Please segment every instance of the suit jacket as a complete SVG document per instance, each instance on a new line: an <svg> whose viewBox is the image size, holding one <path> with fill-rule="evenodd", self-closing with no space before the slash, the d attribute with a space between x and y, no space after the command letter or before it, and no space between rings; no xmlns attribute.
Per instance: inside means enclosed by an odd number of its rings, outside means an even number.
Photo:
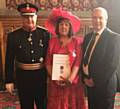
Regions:
<svg viewBox="0 0 120 109"><path fill-rule="evenodd" d="M93 52L89 65L89 76L85 75L83 71L84 70L81 70L82 72L82 79L84 79L86 77L92 77L92 78L96 85L101 85L106 83L116 71L118 67L119 63L120 53L119 55L120 51L120 47L119 42L120 40L118 36L120 36L116 33L111 31L110 29L106 28L101 35ZM85 38L83 44L83 56L85 52L89 42L92 36L93 32L90 33L85 36ZM81 66L82 66L84 59L85 58L83 58ZM80 68L82 69L82 67Z"/></svg>

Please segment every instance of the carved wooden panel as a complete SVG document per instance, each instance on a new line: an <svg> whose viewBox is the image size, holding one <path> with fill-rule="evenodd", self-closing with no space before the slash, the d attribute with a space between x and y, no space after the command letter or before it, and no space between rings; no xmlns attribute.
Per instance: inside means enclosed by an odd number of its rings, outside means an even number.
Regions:
<svg viewBox="0 0 120 109"><path fill-rule="evenodd" d="M47 10L51 9L55 7L60 7L60 6L64 8L64 9L71 10L77 10L75 11L79 10L78 11L80 10L85 11L91 9L97 5L97 1L99 0L6 0L6 8L11 10L16 9L16 7L17 5L22 3L29 2L34 4L38 6L40 10Z"/></svg>
<svg viewBox="0 0 120 109"><path fill-rule="evenodd" d="M4 54L3 48L4 50L3 44L4 46L3 41L3 34L4 34L3 30L3 26L1 22L0 23L0 81L2 78L3 74L2 74L4 67L3 68L4 58L1 57L4 57L3 54L4 56L3 52Z"/></svg>

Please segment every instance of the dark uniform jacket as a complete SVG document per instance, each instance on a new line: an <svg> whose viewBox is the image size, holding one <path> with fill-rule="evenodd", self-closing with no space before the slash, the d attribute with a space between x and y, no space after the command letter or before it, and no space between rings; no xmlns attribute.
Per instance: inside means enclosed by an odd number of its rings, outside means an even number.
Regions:
<svg viewBox="0 0 120 109"><path fill-rule="evenodd" d="M97 86L101 85L100 86L107 82L111 77L114 72L115 74L115 72L117 69L119 63L120 53L119 55L120 51L119 53L120 50L119 45L120 41L118 35L107 28L106 28L101 35L99 41L98 41L96 46L93 52L89 65L89 76L85 75L82 70L82 74L83 79L87 77L92 77L93 81L94 81L96 86L99 85ZM92 36L93 32L86 35L86 36L83 43L83 56L85 52L85 51ZM83 58L82 62L82 64L84 60ZM82 67L80 68L82 69Z"/></svg>
<svg viewBox="0 0 120 109"><path fill-rule="evenodd" d="M6 77L6 81L4 82L13 82L14 63L16 59L17 62L26 63L43 63L44 61L45 55L46 57L46 52L48 44L50 34L49 36L49 33L45 29L41 27L37 27L36 30L32 31L33 32L28 32L26 31L22 28L19 29L13 32L9 33L7 39L9 40L7 40L6 57L6 63L5 67Z"/></svg>

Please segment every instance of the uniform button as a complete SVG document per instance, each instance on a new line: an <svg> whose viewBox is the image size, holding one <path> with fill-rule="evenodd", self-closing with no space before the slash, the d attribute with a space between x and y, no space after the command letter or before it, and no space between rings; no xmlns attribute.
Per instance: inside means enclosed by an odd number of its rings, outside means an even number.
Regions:
<svg viewBox="0 0 120 109"><path fill-rule="evenodd" d="M32 33L30 33L29 35L31 38L32 34Z"/></svg>
<svg viewBox="0 0 120 109"><path fill-rule="evenodd" d="M19 48L22 48L21 44L20 46L19 44Z"/></svg>
<svg viewBox="0 0 120 109"><path fill-rule="evenodd" d="M30 42L31 46L33 43L34 42Z"/></svg>
<svg viewBox="0 0 120 109"><path fill-rule="evenodd" d="M34 58L33 60L32 58L32 62L35 62Z"/></svg>
<svg viewBox="0 0 120 109"><path fill-rule="evenodd" d="M32 55L34 52L34 50L31 50Z"/></svg>

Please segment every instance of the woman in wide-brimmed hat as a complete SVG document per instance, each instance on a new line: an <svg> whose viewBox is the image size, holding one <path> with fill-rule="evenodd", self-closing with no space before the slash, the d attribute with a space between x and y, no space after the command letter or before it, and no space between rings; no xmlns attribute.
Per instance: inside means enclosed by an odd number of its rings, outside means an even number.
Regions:
<svg viewBox="0 0 120 109"><path fill-rule="evenodd" d="M46 22L46 28L56 37L52 37L50 40L48 49L47 53L46 62L46 67L48 71L49 78L48 85L48 102L47 109L85 109L84 94L83 86L80 80L80 78L78 74L78 72L81 60L81 49L79 44L75 37L73 37L75 33L79 30L80 26L80 19L72 14L71 12L65 11L60 8L56 9L57 8L53 9L49 16L47 21Z"/></svg>
<svg viewBox="0 0 120 109"><path fill-rule="evenodd" d="M71 13L72 12L62 10L62 8L54 8L50 14L46 22L45 23L46 28L53 34L56 34L55 31L56 26L58 19L63 18L69 19L72 26L73 32L75 33L79 31L80 27L80 19L76 16Z"/></svg>

